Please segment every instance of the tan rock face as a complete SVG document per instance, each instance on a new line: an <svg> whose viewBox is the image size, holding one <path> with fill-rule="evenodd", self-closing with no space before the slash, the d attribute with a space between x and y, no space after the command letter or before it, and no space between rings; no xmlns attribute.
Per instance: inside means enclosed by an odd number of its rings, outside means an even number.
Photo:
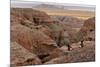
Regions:
<svg viewBox="0 0 100 67"><path fill-rule="evenodd" d="M10 48L11 52L11 65L27 65L25 64L30 65L31 65L34 64L32 65L41 64L41 60L34 54L30 52L22 46L19 44L15 42L11 42L11 50ZM30 60L32 61L27 61Z"/></svg>
<svg viewBox="0 0 100 67"><path fill-rule="evenodd" d="M95 17L91 18L90 18L85 21L83 26L80 31L81 31L87 35L84 36L86 40L95 40Z"/></svg>
<svg viewBox="0 0 100 67"><path fill-rule="evenodd" d="M84 40L89 40L86 38L90 38L88 37L95 39L95 31L94 33L95 29L95 18L94 17L89 19L85 21L84 22L84 23L80 30L75 34L73 34L69 37L73 40L73 39L76 40L72 42L76 42Z"/></svg>
<svg viewBox="0 0 100 67"><path fill-rule="evenodd" d="M51 23L50 18L46 13L45 13L41 11L34 10L29 8L22 8L24 9L20 8L11 8L11 24L14 24L16 21L16 23L20 23L26 20L30 20L28 21L32 22L36 24L39 24L44 21L47 22L49 22L50 21Z"/></svg>
<svg viewBox="0 0 100 67"><path fill-rule="evenodd" d="M49 38L51 37L49 37L42 32L35 29L33 29L31 30L30 28L23 26L19 24L20 25L13 25L11 29L11 40L14 41L18 42L18 43L30 51L34 53L42 55L43 54L47 54L47 53L52 51L52 49L56 48L56 43L51 39Z"/></svg>
<svg viewBox="0 0 100 67"><path fill-rule="evenodd" d="M87 27L89 31L94 31L95 29L95 17L91 18L90 18L85 21L83 27Z"/></svg>
<svg viewBox="0 0 100 67"><path fill-rule="evenodd" d="M60 25L57 21L57 24L52 25L53 24L52 22L56 23L56 21L51 20L49 16L42 12L32 10L28 9L12 9L11 12L12 10L11 15L12 15L11 18L12 19L11 22L11 42L16 42L18 43L23 47L30 52L32 52L32 53L37 55L41 60L42 63L46 62L46 61L60 56L64 54L60 49L58 49L56 41L55 41L51 38L52 36L52 32L54 31L54 27L53 29L51 28L52 27L56 26L55 30L58 31L60 31L62 29L62 25L59 29L56 28L60 26ZM26 65L31 64L32 64L33 61L32 59L29 59L27 60L23 63L22 64ZM50 24L51 26L51 27L50 28L47 24ZM59 26L56 25L59 24ZM19 66L20 64L20 63L18 64ZM31 60L32 62L30 62ZM28 12L30 13L27 13ZM31 18L28 18L29 17ZM28 62L30 63L27 63Z"/></svg>

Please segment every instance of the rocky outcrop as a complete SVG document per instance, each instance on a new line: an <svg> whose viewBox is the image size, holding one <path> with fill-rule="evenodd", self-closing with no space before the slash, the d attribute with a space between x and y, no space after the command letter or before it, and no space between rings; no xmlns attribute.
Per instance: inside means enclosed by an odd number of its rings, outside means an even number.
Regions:
<svg viewBox="0 0 100 67"><path fill-rule="evenodd" d="M51 18L43 12L38 11L30 9L14 8L12 9L11 10L11 16L12 14L11 19L12 19L11 22L11 42L15 41L16 42L18 43L30 52L31 52L37 55L42 61L42 63L46 62L46 61L56 57L62 56L61 55L65 53L59 49L58 50L57 42L56 44L55 40L52 39L52 32L56 31L56 33L61 30L63 29L57 29L57 27L61 26L60 25L60 23L59 26L57 26L57 24L55 24L55 23L59 23L60 22L54 21L56 20L51 20ZM49 24L51 27L50 27L46 24ZM53 27L56 26L55 27L56 27L54 31L54 28ZM17 19L21 18L21 20L19 20ZM26 17L30 17L29 19ZM53 24L53 22L54 24L56 25L54 25Z"/></svg>
<svg viewBox="0 0 100 67"><path fill-rule="evenodd" d="M11 49L10 47L11 53L11 65L13 66L17 66L28 65L32 65L41 64L41 60L34 54L30 52L22 46L16 42L11 42Z"/></svg>
<svg viewBox="0 0 100 67"><path fill-rule="evenodd" d="M54 49L58 47L56 47L56 42L54 41L49 37L42 32L36 29L31 29L22 25L18 24L20 25L13 25L11 29L11 40L14 41L15 41L30 51L38 55L43 55L44 53L44 55L49 53L50 52Z"/></svg>
<svg viewBox="0 0 100 67"><path fill-rule="evenodd" d="M91 38L86 36L90 36L89 35L87 35L93 31L95 31L95 18L91 18L87 20L86 20L81 28L78 32L74 33L68 34L68 36L64 36L63 39L60 39L64 42L63 43L65 42L65 46L66 44L69 48L70 51L70 46L71 48L70 44L73 43L81 42L80 46L81 45L82 48L83 46L83 41L86 40L86 39L88 40L90 39ZM89 38L89 39L87 39L87 38Z"/></svg>
<svg viewBox="0 0 100 67"><path fill-rule="evenodd" d="M11 24L25 22L23 21L29 20L31 22L36 24L37 25L38 25L42 22L52 22L54 20L50 19L50 18L45 12L39 11L29 8L11 8Z"/></svg>
<svg viewBox="0 0 100 67"><path fill-rule="evenodd" d="M72 28L81 28L82 24L83 26L84 21L81 19L75 17L67 16L52 16L53 18L59 20L60 21L67 26L70 26ZM74 25L74 26L73 27L73 25Z"/></svg>
<svg viewBox="0 0 100 67"><path fill-rule="evenodd" d="M87 34L83 37L85 37L85 40L95 40L95 17L91 18L90 18L85 21L83 26L80 31L82 31Z"/></svg>
<svg viewBox="0 0 100 67"><path fill-rule="evenodd" d="M91 18L90 18L85 21L83 27L88 27L86 28L90 31L94 31L95 29L95 17Z"/></svg>

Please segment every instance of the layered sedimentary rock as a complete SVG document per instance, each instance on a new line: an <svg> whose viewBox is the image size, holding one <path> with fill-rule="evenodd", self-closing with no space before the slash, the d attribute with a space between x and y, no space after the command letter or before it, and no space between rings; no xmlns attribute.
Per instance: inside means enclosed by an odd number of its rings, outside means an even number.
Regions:
<svg viewBox="0 0 100 67"><path fill-rule="evenodd" d="M86 20L83 25L83 21L79 20L76 18L68 17L64 17L60 19L53 19L44 12L35 10L34 9L26 8L11 8L11 43L12 41L11 46L11 63L17 65L27 65L34 64L32 65L41 64L46 64L57 63L61 63L70 62L71 60L70 56L67 55L70 53L66 52L69 50L63 51L65 50L60 49L63 45L67 45L66 46L70 45L75 42L75 43L84 40L84 36L88 37L87 38L91 36L92 38L94 34L94 29L95 27L93 22L92 24L90 23L95 21L91 19ZM22 58L17 57L17 56L24 57L24 59ZM76 31L76 27L80 29ZM77 23L81 23L79 25L79 27ZM87 31L88 33L89 35L87 35ZM73 29L74 27L75 29ZM91 39L90 37L89 39ZM17 54L18 52L18 56ZM35 61L34 59L35 57ZM75 25L77 26L74 26ZM89 33L90 31L90 34ZM13 50L15 51L12 51ZM22 52L19 52L20 51ZM67 60L64 60L65 59ZM20 60L22 61L19 61Z"/></svg>
<svg viewBox="0 0 100 67"><path fill-rule="evenodd" d="M22 25L18 24L19 25L13 25L11 29L11 40L14 41L18 42L18 43L30 51L34 53L42 55L40 54L46 54L56 48L56 42L54 41L49 37L42 32L37 30L38 29L31 29Z"/></svg>
<svg viewBox="0 0 100 67"><path fill-rule="evenodd" d="M45 12L39 11L29 8L11 8L11 21L12 25L15 21L15 23L20 23L26 20L30 20L28 21L35 23L37 25L41 23L42 22L51 22L53 20L51 19L50 18Z"/></svg>
<svg viewBox="0 0 100 67"><path fill-rule="evenodd" d="M11 64L12 66L19 65L32 65L41 64L41 60L34 54L30 52L22 46L16 42L11 42L11 49L10 47L11 53Z"/></svg>

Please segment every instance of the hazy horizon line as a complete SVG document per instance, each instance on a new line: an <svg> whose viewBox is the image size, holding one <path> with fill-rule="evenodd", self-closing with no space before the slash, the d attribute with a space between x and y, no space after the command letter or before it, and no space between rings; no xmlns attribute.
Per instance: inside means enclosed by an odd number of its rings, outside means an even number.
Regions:
<svg viewBox="0 0 100 67"><path fill-rule="evenodd" d="M16 1L12 0L14 1L11 0L11 7L24 7L21 5L25 5L23 6L27 8L28 7L32 8L34 5L38 5L43 4L53 5L57 6L57 5L65 7L69 6L74 7L81 7L90 8L90 10L94 11L96 7L96 5L90 5L84 4L80 4L66 3L60 3L50 2L46 2L32 1L18 1L14 0ZM87 9L86 8L86 10L87 10Z"/></svg>
<svg viewBox="0 0 100 67"><path fill-rule="evenodd" d="M63 5L67 6L64 4L69 4L67 5L71 4L72 6L72 4L75 5L79 6L77 5L81 6L82 5L87 6L96 7L96 5L83 4L79 4L69 3L62 3L50 2L46 2L34 1L21 1L23 0L19 1L15 0L16 1L12 0L11 1L11 3L17 2L21 2L20 3L22 2L26 3L24 2L29 3L34 3L32 2L39 3L50 4L54 5L59 4L59 5Z"/></svg>

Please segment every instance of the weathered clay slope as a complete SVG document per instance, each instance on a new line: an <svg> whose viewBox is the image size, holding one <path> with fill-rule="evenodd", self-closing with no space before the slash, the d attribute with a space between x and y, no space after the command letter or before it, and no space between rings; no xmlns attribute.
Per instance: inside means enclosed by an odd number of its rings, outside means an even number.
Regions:
<svg viewBox="0 0 100 67"><path fill-rule="evenodd" d="M86 35L84 36L86 40L95 40L95 17L91 17L93 18L90 18L86 20L85 21L82 28L79 30L82 31L83 33L86 33ZM85 31L86 31L87 32L85 32Z"/></svg>
<svg viewBox="0 0 100 67"><path fill-rule="evenodd" d="M93 38L94 41L95 35L95 31L94 33L95 29L95 18L93 18L95 17L91 18L87 20L85 20L83 25L80 30L76 33L72 34L74 33L71 34L69 38L72 39L69 41L74 40L72 41L76 42L84 40L88 40L88 38Z"/></svg>
<svg viewBox="0 0 100 67"><path fill-rule="evenodd" d="M13 25L11 29L11 40L14 41L15 41L27 49L32 52L36 52L34 53L39 54L40 52L40 56L42 54L47 54L47 53L52 51L52 50L56 48L56 42L51 39L49 38L51 37L49 37L42 32L37 30L38 29L31 29L22 25L18 24L17 25Z"/></svg>
<svg viewBox="0 0 100 67"><path fill-rule="evenodd" d="M72 28L81 28L82 24L83 26L84 21L81 19L75 17L67 16L50 16L53 17L55 19L59 20L60 21L67 26L70 26Z"/></svg>
<svg viewBox="0 0 100 67"><path fill-rule="evenodd" d="M42 22L51 22L52 20L50 18L45 12L34 10L30 8L11 8L11 24L16 23L20 23L26 20L28 20L34 23L36 22L36 24L40 24Z"/></svg>
<svg viewBox="0 0 100 67"><path fill-rule="evenodd" d="M64 54L61 50L59 50L56 43L51 37L52 29L51 29L46 25L44 24L46 23L50 23L54 22L48 15L43 12L38 11L30 9L23 9L19 8L21 9L17 8L18 9L13 8L12 10L11 8L11 42L13 42L13 41L18 43L23 47L30 52L31 52L36 55L40 58L42 63L46 62L46 61L51 59L49 58L54 58L60 56ZM26 63L25 61L24 63L20 64L22 65ZM27 65L29 64L31 63L27 63ZM28 17L30 18L27 18Z"/></svg>
<svg viewBox="0 0 100 67"><path fill-rule="evenodd" d="M94 31L95 29L95 17L91 18L90 18L86 20L85 21L83 27L87 27L87 29L91 29L88 31Z"/></svg>
<svg viewBox="0 0 100 67"><path fill-rule="evenodd" d="M11 53L11 65L13 66L18 65L16 66L21 65L32 65L41 64L41 60L34 54L30 52L22 46L19 44L15 42L11 42L11 49L10 47Z"/></svg>

